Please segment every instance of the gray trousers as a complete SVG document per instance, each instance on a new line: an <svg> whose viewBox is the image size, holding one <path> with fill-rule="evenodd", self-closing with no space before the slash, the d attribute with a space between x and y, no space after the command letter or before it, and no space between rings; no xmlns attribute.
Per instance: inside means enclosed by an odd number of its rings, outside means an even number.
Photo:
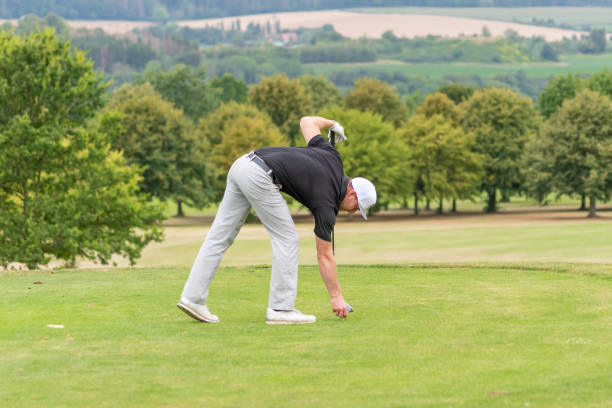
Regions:
<svg viewBox="0 0 612 408"><path fill-rule="evenodd" d="M183 291L182 297L199 304L206 304L209 286L225 252L233 242L252 207L268 232L273 250L273 257L268 308L280 310L293 310L297 293L297 276L299 239L286 202L268 174L245 155L235 161L229 171L225 193L213 223L197 256Z"/></svg>

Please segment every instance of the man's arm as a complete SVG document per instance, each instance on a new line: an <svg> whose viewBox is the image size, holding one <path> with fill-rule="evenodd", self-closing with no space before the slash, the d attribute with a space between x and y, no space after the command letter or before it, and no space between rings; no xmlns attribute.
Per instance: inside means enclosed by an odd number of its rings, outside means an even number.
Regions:
<svg viewBox="0 0 612 408"><path fill-rule="evenodd" d="M305 140L307 145L312 138L321 133L321 129L327 129L333 126L337 122L320 117L306 116L301 118L300 123L300 127Z"/></svg>
<svg viewBox="0 0 612 408"><path fill-rule="evenodd" d="M323 280L331 297L331 303L333 312L338 316L343 318L347 316L347 312L346 303L341 293L337 275L337 267L332 248L332 243L315 236L316 240L317 258L320 273Z"/></svg>

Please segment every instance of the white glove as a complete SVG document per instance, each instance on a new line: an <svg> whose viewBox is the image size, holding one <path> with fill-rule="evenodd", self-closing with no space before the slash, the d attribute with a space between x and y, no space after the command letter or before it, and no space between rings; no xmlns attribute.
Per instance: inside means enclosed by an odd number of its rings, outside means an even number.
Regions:
<svg viewBox="0 0 612 408"><path fill-rule="evenodd" d="M337 122L335 122L333 126L329 129L328 140L331 144L332 142L332 137L334 138L335 144L339 144L343 141L347 140L347 138L344 133L344 128Z"/></svg>

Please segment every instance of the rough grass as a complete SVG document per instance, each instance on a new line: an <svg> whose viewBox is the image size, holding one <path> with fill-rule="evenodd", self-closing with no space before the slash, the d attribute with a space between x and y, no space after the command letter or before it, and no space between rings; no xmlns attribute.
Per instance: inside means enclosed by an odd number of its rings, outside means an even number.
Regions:
<svg viewBox="0 0 612 408"><path fill-rule="evenodd" d="M112 406L301 407L494 407L600 407L612 404L612 318L612 265L532 264L510 264L416 265L402 266L341 266L339 273L345 296L357 311L342 322L332 315L325 289L314 266L300 269L298 308L318 316L316 325L269 327L264 324L269 275L268 267L227 268L220 270L212 285L209 306L223 321L216 325L196 323L174 307L187 275L187 269L154 269L4 273L0 277L3 295L0 331L0 374L5 380L0 388L0 401L6 407ZM63 329L48 328L47 324L63 324Z"/></svg>

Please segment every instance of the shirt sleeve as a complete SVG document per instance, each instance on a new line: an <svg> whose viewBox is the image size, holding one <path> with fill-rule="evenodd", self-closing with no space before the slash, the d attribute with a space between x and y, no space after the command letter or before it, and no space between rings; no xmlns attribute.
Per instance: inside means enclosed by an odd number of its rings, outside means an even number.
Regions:
<svg viewBox="0 0 612 408"><path fill-rule="evenodd" d="M328 144L331 148L331 144L323 138L321 134L318 134L311 139L308 144L308 147L324 147Z"/></svg>
<svg viewBox="0 0 612 408"><path fill-rule="evenodd" d="M315 225L314 232L316 236L325 241L329 242L333 241L331 236L335 223L336 219L336 215L334 209L330 207L320 207L314 209L313 213L315 220Z"/></svg>

